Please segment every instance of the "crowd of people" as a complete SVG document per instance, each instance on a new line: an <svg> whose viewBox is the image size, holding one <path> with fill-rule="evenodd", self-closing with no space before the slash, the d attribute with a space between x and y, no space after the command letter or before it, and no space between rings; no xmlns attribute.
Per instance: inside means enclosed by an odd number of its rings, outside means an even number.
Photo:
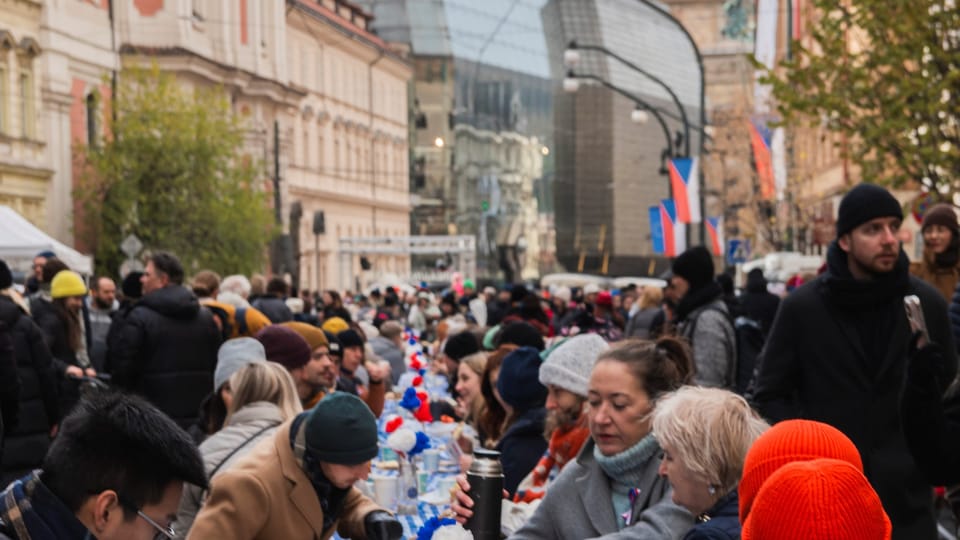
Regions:
<svg viewBox="0 0 960 540"><path fill-rule="evenodd" d="M960 330L960 226L952 206L935 205L923 219L924 257L911 265L898 241L903 209L889 191L860 183L840 203L836 234L822 270L782 297L770 292L762 270L751 271L739 295L704 247L693 247L674 259L664 287L534 289L521 285L478 288L471 279L456 279L446 287L385 287L360 294L293 290L284 278L195 272L189 279L176 255L157 251L118 284L107 275L86 280L51 253L38 254L27 282L15 284L8 266L0 260L0 417L2 424L0 539L275 538L401 538L401 523L360 488L379 452L378 421L418 369L447 390L430 396L428 417L459 424L454 441L465 473L477 448L499 450L504 476L504 532L512 538L769 539L936 539L935 488L960 482L960 392L953 392ZM451 514L463 524L474 514L469 482L462 473L451 495ZM919 297L926 329L912 328L902 306L905 295Z"/></svg>

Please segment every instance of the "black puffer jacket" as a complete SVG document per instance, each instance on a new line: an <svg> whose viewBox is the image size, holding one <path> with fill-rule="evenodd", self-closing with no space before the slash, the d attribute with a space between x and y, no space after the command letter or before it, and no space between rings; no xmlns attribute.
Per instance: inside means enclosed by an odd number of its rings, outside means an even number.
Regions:
<svg viewBox="0 0 960 540"><path fill-rule="evenodd" d="M767 290L767 281L761 272L750 271L747 278L746 290L740 295L740 303L746 316L760 323L764 332L769 332L780 304L780 298Z"/></svg>
<svg viewBox="0 0 960 540"><path fill-rule="evenodd" d="M113 384L120 388L141 394L185 428L196 421L201 400L212 390L214 370L221 338L211 313L202 308L192 292L180 286L168 286L149 293L125 316L116 317L108 335L107 370L113 375Z"/></svg>
<svg viewBox="0 0 960 540"><path fill-rule="evenodd" d="M0 296L0 318L12 331L15 358L17 362L17 372L20 384L18 423L14 429L7 432L2 464L3 475L0 482L4 485L13 479L22 476L31 469L39 467L49 444L49 434L51 427L59 422L59 413L57 380L54 372L52 356L44 341L41 331L34 321L21 310L19 306L6 296Z"/></svg>
<svg viewBox="0 0 960 540"><path fill-rule="evenodd" d="M254 308L262 312L272 323L276 324L293 320L293 314L282 298L270 296L265 296L254 300L251 304Z"/></svg>

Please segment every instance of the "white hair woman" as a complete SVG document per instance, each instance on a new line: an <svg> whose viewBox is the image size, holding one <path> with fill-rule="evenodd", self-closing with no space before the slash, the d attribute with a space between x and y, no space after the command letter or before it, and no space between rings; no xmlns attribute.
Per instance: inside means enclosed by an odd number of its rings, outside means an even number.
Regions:
<svg viewBox="0 0 960 540"><path fill-rule="evenodd" d="M673 501L697 516L697 524L684 536L684 540L704 540L723 537L740 538L737 487L742 474L745 457L752 444L769 426L755 413L741 396L722 389L691 387L682 388L662 398L653 413L653 433L665 453L658 472L671 483Z"/></svg>
<svg viewBox="0 0 960 540"><path fill-rule="evenodd" d="M303 411L293 379L285 367L273 362L248 363L234 373L224 385L223 391L227 409L227 414L223 429L213 434L202 443L199 449L204 460L205 470L210 480L229 467L255 447L259 441L272 436L281 424ZM206 493L199 487L185 484L175 526L179 537L185 538L205 499Z"/></svg>

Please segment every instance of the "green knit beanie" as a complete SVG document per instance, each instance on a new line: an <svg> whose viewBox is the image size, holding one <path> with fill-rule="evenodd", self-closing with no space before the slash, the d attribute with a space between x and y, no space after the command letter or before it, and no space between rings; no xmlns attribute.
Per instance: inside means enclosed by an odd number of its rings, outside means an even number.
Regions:
<svg viewBox="0 0 960 540"><path fill-rule="evenodd" d="M345 465L355 465L372 460L378 453L378 440L376 419L366 404L356 396L345 392L334 392L320 401L310 413L306 420L305 433L306 450L322 462Z"/></svg>

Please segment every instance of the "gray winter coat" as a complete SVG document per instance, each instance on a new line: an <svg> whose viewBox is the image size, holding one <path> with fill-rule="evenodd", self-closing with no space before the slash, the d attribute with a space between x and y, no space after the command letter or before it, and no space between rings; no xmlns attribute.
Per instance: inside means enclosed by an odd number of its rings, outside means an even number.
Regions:
<svg viewBox="0 0 960 540"><path fill-rule="evenodd" d="M226 470L254 448L260 442L267 439L272 440L272 436L283 421L280 409L273 403L260 401L246 405L232 415L223 429L212 435L203 442L199 448L204 461L205 471L210 481L217 474ZM186 538L190 528L207 495L200 487L185 483L176 521L174 526L179 538Z"/></svg>
<svg viewBox="0 0 960 540"><path fill-rule="evenodd" d="M391 340L382 336L376 336L370 340L370 344L376 355L389 362L391 369L391 377L393 386L397 385L401 376L406 372L407 368L405 363L403 350Z"/></svg>
<svg viewBox="0 0 960 540"><path fill-rule="evenodd" d="M692 347L696 370L693 383L701 386L731 389L734 387L736 371L736 335L727 314L728 310L722 299L717 299L693 311L679 327L679 334L688 339Z"/></svg>
<svg viewBox="0 0 960 540"><path fill-rule="evenodd" d="M612 503L610 480L593 457L594 442L588 439L576 461L564 467L527 523L510 538L514 540L577 540L600 538L607 540L680 540L694 524L694 517L686 510L671 501L672 492L666 479L659 476L658 471L663 452L656 453L647 464L639 488L640 494L633 506L633 515L639 514L638 521L622 530L618 530L618 519Z"/></svg>

